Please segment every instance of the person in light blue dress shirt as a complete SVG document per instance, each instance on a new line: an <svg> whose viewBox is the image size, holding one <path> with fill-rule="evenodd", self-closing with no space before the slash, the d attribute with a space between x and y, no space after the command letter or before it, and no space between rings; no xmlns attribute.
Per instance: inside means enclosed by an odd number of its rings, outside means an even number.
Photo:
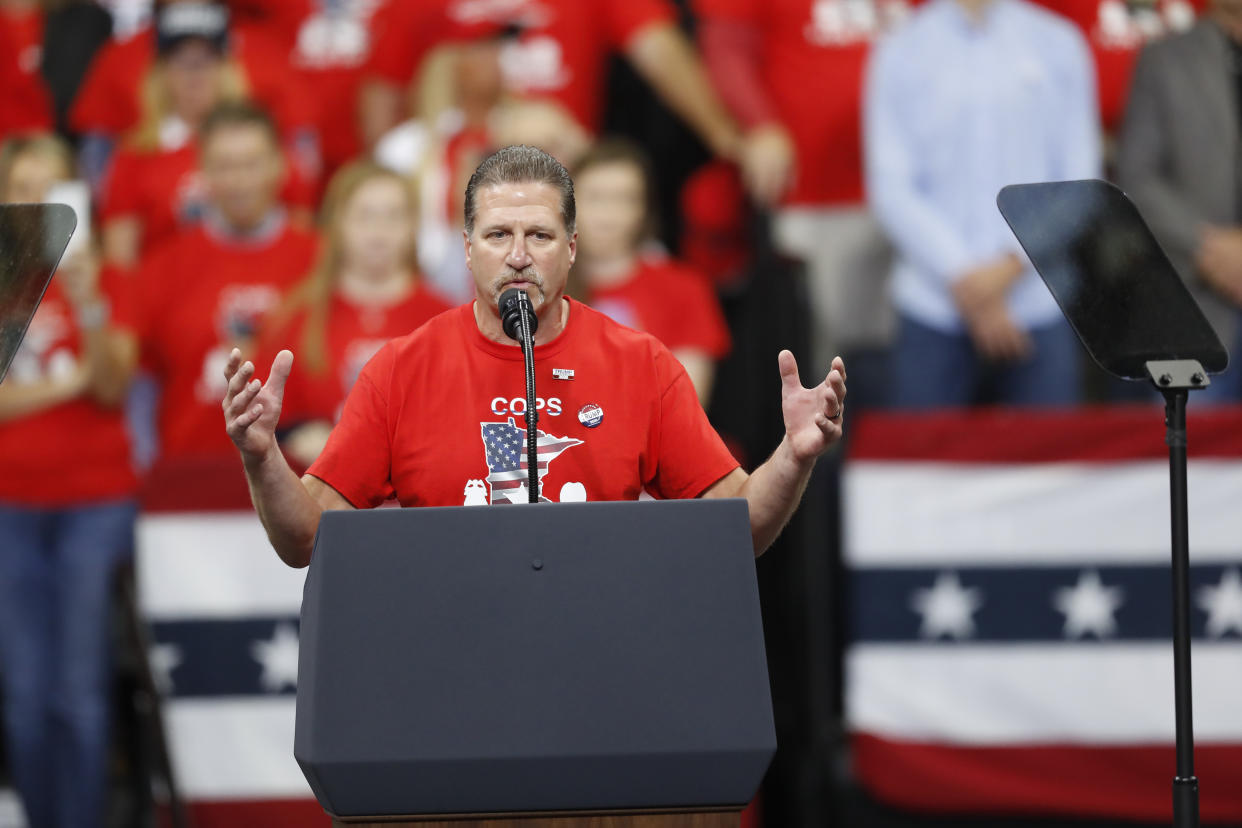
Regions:
<svg viewBox="0 0 1242 828"><path fill-rule="evenodd" d="M1081 352L1059 310L996 207L997 192L1007 184L1098 177L1100 173L1100 129L1093 64L1087 44L1073 23L1024 0L930 0L876 47L868 69L864 131L868 198L876 215L898 252L891 286L900 324L893 356L893 404L901 408L924 408L972 404L986 389L996 402L1023 405L1070 405L1080 398Z"/></svg>

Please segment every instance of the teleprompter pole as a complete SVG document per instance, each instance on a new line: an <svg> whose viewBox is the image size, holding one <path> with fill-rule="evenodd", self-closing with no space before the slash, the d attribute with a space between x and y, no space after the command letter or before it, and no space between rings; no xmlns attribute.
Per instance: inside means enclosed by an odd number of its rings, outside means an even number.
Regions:
<svg viewBox="0 0 1242 828"><path fill-rule="evenodd" d="M1193 360L1146 363L1151 377L1165 399L1166 444L1169 450L1170 506L1171 523L1176 757L1176 775L1173 781L1173 828L1196 828L1200 825L1198 780L1195 776L1193 722L1190 620L1186 407L1190 389L1206 387L1208 380L1199 363Z"/></svg>
<svg viewBox="0 0 1242 828"><path fill-rule="evenodd" d="M1175 710L1176 736L1176 775L1173 782L1174 828L1196 828L1199 824L1199 802L1198 783L1194 768L1194 754L1190 633L1186 406L1189 391L1185 389L1164 390L1166 405L1166 442L1169 448L1172 543Z"/></svg>

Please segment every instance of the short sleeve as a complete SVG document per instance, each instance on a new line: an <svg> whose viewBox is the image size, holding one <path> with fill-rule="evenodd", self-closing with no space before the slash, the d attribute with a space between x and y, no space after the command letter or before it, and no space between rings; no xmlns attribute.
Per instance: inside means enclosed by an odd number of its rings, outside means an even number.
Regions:
<svg viewBox="0 0 1242 828"><path fill-rule="evenodd" d="M386 80L396 85L405 85L412 79L419 57L410 46L416 37L415 30L417 22L414 18L418 5L413 3L395 3L378 12L374 44L368 59L366 70L368 75Z"/></svg>
<svg viewBox="0 0 1242 828"><path fill-rule="evenodd" d="M392 346L388 345L367 363L346 399L341 419L333 430L323 451L307 471L338 492L357 508L370 508L378 506L395 495L391 480L391 433L388 422L388 401L383 389L389 388L394 358Z"/></svg>
<svg viewBox="0 0 1242 828"><path fill-rule="evenodd" d="M101 221L106 222L120 217L140 215L141 211L139 184L142 173L140 161L133 151L122 149L115 154L111 170L106 179L106 184L101 205Z"/></svg>
<svg viewBox="0 0 1242 828"><path fill-rule="evenodd" d="M666 0L605 0L605 5L608 39L614 49L624 49L631 38L646 26L656 23L675 23L674 10Z"/></svg>
<svg viewBox="0 0 1242 828"><path fill-rule="evenodd" d="M70 108L70 122L75 130L82 133L99 132L110 134L120 134L130 125L134 107L121 95L122 85L119 79L125 76L124 57L124 48L119 41L113 41L101 47L91 62Z"/></svg>
<svg viewBox="0 0 1242 828"><path fill-rule="evenodd" d="M698 400L693 384L685 371L666 349L659 347L655 355L657 371L662 388L655 438L656 450L655 476L646 486L652 494L665 499L682 499L698 497L708 488L731 472L738 464L708 420Z"/></svg>

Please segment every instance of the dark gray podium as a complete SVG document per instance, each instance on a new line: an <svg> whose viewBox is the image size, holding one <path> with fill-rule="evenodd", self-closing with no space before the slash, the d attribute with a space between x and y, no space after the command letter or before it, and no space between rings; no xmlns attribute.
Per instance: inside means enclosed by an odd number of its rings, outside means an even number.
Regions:
<svg viewBox="0 0 1242 828"><path fill-rule="evenodd" d="M742 500L398 509L324 514L307 578L302 614L295 754L317 798L337 821L616 827L634 825L737 826L737 813L752 798L776 748L747 510Z"/></svg>

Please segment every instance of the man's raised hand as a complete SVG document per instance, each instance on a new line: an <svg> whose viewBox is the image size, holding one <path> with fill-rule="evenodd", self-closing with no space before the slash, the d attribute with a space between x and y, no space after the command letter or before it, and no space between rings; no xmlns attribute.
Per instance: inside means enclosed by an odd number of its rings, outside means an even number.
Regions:
<svg viewBox="0 0 1242 828"><path fill-rule="evenodd" d="M833 360L831 369L824 381L810 389L802 386L794 356L789 350L782 350L778 356L778 363L782 380L782 407L787 439L796 459L802 462L810 462L822 454L842 436L843 405L846 393L844 364L839 356Z"/></svg>
<svg viewBox="0 0 1242 828"><path fill-rule="evenodd" d="M287 350L280 351L274 359L268 379L265 385L255 378L255 365L249 361L243 362L240 351L235 348L230 355L224 371L228 386L222 403L227 433L241 452L244 460L261 461L276 445L275 430L280 415L285 387L293 362L293 354Z"/></svg>

